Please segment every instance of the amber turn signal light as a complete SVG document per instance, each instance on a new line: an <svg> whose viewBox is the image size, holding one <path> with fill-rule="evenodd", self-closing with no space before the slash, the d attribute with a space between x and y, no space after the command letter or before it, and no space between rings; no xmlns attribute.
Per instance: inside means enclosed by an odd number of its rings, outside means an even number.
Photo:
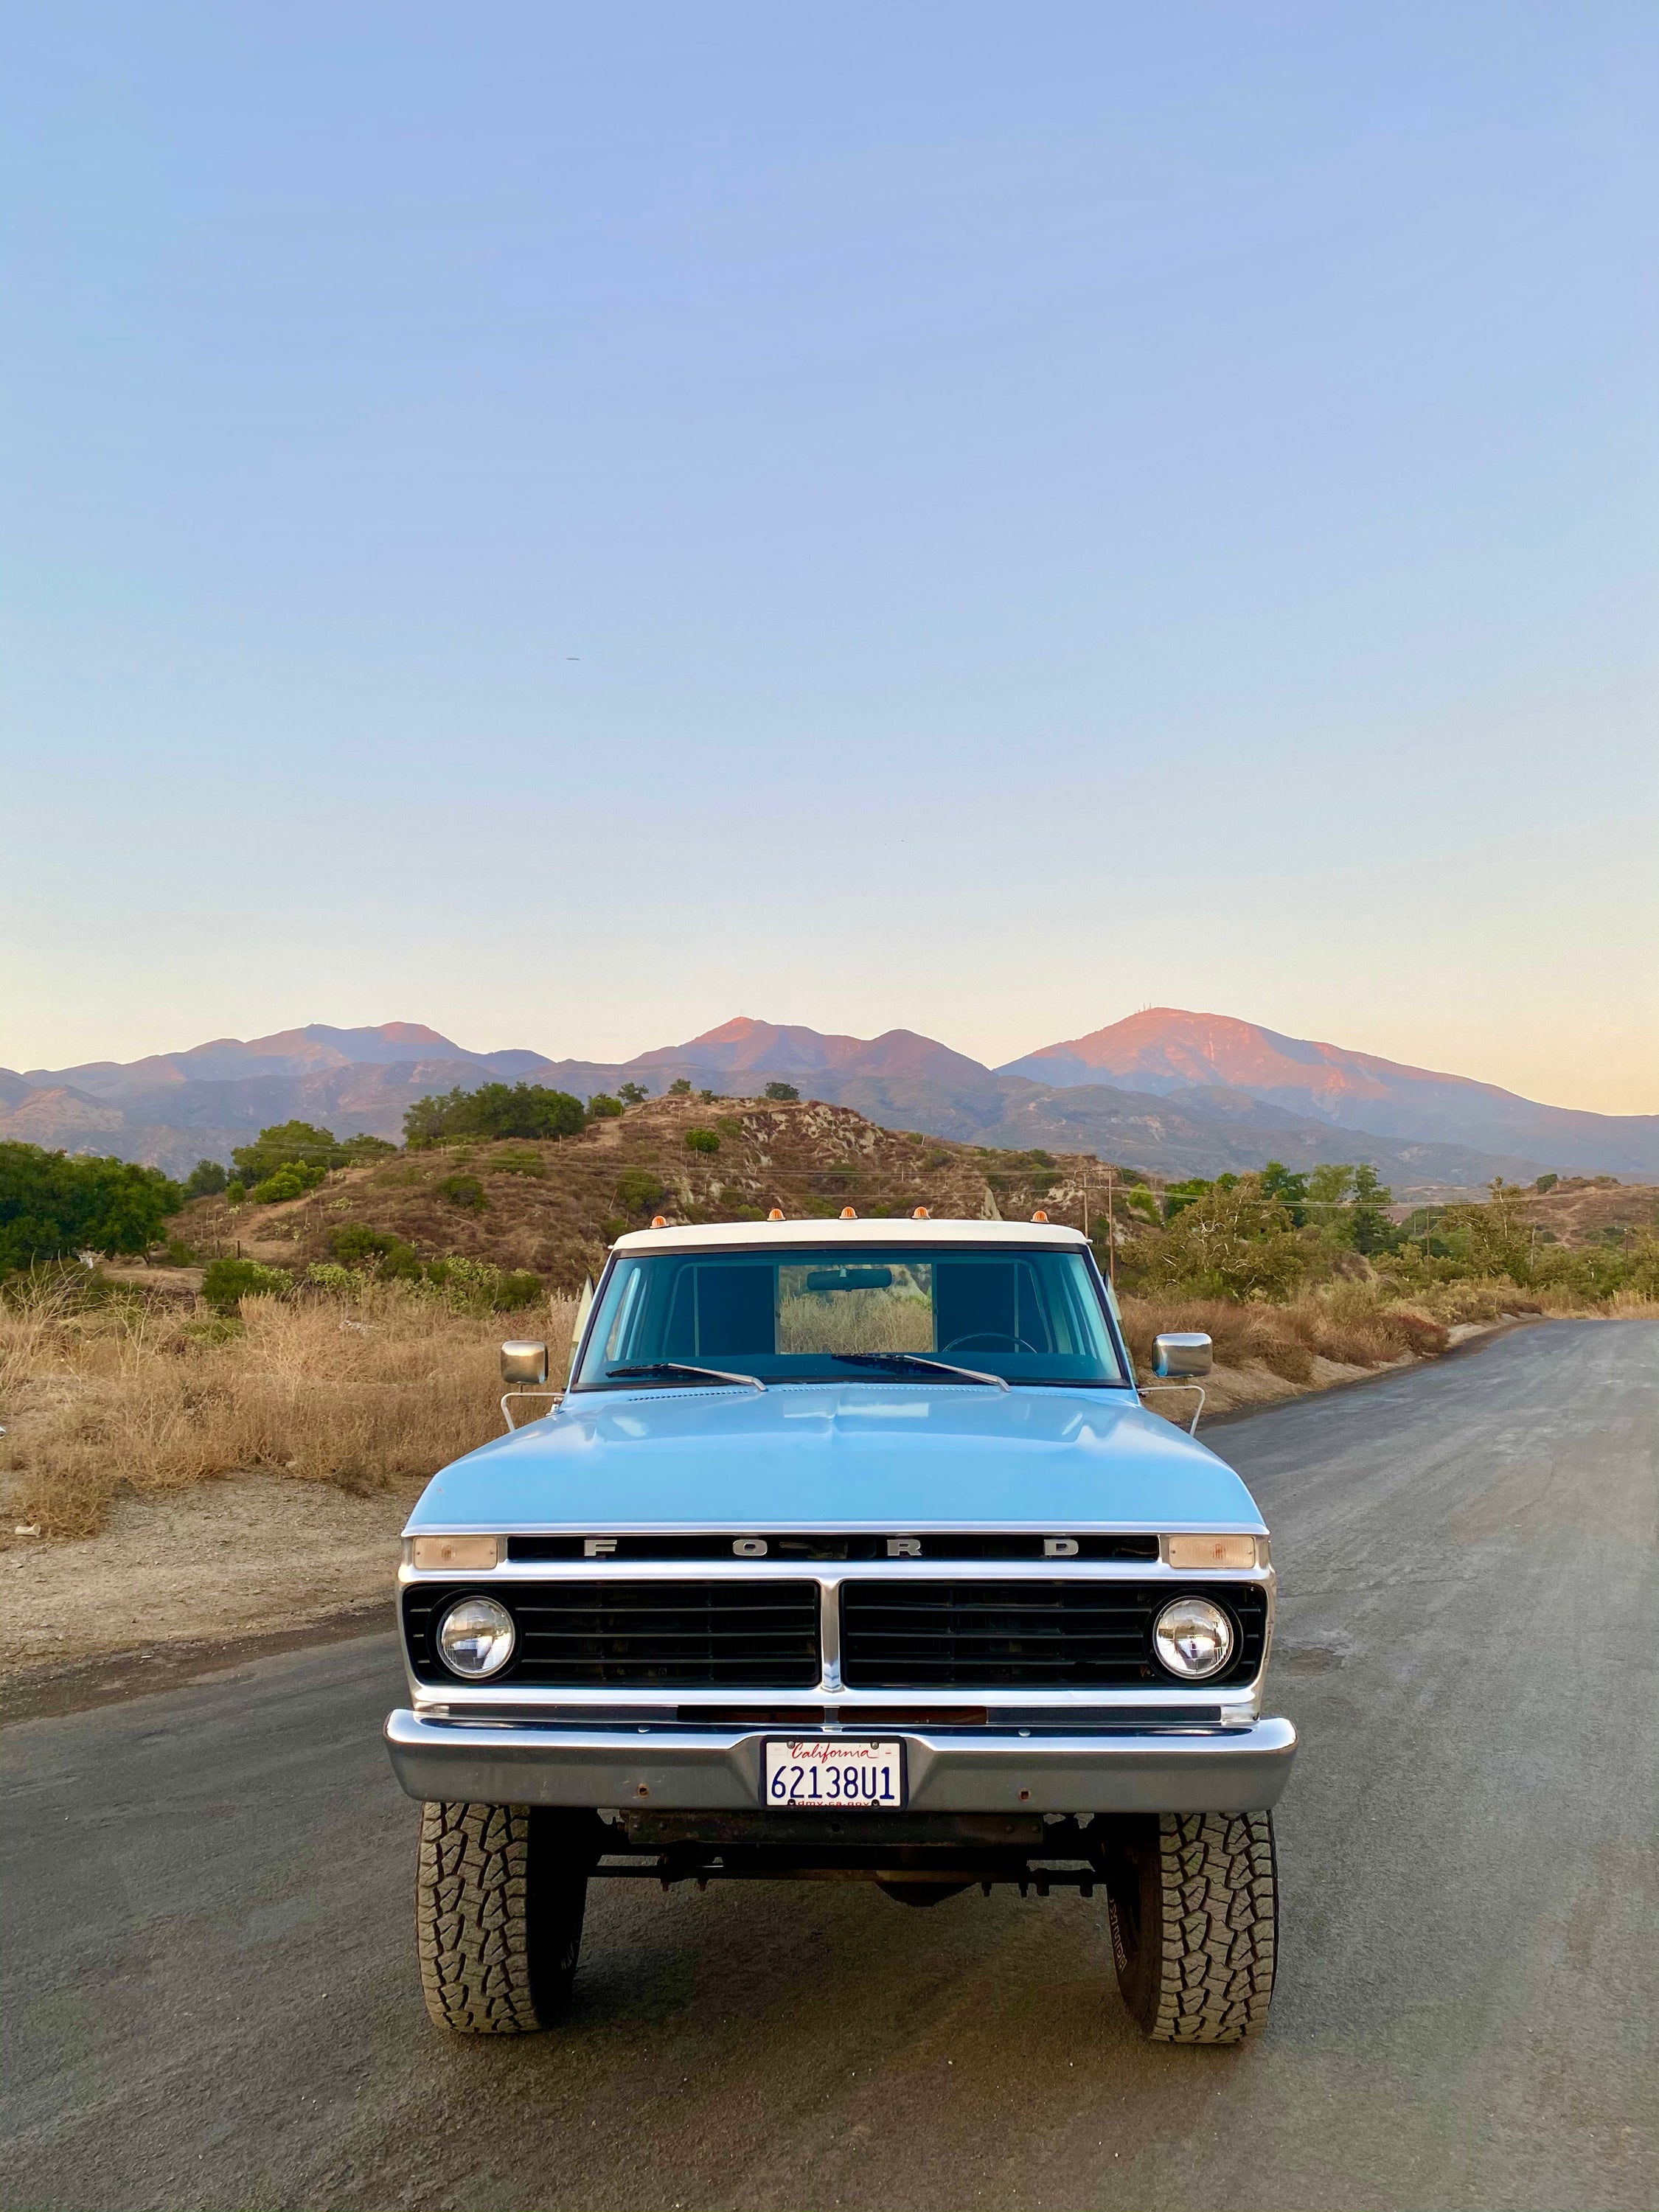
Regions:
<svg viewBox="0 0 1659 2212"><path fill-rule="evenodd" d="M1166 1539L1166 1559L1170 1567L1183 1571L1222 1568L1254 1568L1256 1564L1256 1538L1249 1535L1231 1534L1172 1534Z"/></svg>
<svg viewBox="0 0 1659 2212"><path fill-rule="evenodd" d="M476 1571L493 1569L498 1563L500 1539L495 1535L417 1536L413 1540L411 1563L416 1569Z"/></svg>

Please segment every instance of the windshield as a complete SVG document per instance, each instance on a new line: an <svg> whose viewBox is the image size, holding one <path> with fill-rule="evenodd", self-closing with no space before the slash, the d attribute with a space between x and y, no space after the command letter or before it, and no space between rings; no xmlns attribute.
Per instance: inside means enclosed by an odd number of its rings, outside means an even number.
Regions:
<svg viewBox="0 0 1659 2212"><path fill-rule="evenodd" d="M1032 1249L855 1249L842 1248L627 1255L611 1273L574 1388L686 1387L696 1380L686 1374L621 1376L616 1370L670 1363L701 1365L775 1382L881 1380L933 1360L1018 1384L1120 1385L1124 1382L1094 1282L1081 1252Z"/></svg>

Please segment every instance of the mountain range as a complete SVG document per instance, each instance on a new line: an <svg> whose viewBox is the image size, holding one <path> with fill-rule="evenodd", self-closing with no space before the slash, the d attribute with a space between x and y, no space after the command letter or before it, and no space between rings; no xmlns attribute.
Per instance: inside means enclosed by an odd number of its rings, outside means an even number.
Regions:
<svg viewBox="0 0 1659 2212"><path fill-rule="evenodd" d="M258 1127L292 1117L397 1138L406 1106L429 1092L522 1079L588 1096L633 1080L658 1093L682 1077L696 1088L751 1095L775 1079L886 1126L1000 1147L1096 1152L1102 1158L1167 1177L1243 1170L1275 1158L1299 1169L1329 1159L1367 1160L1403 1194L1478 1188L1499 1173L1513 1182L1548 1171L1659 1180L1659 1115L1613 1116L1537 1104L1494 1086L1279 1034L1236 1018L1152 1008L994 1068L908 1030L866 1040L743 1018L620 1064L551 1059L526 1049L475 1053L417 1024L339 1030L319 1024L247 1042L228 1038L127 1063L100 1061L60 1070L0 1071L0 1139L148 1161L179 1174L204 1156L224 1160Z"/></svg>

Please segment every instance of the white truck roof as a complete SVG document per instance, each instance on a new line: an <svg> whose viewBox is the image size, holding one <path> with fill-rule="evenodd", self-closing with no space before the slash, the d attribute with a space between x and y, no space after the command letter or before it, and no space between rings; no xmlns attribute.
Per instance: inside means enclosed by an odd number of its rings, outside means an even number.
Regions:
<svg viewBox="0 0 1659 2212"><path fill-rule="evenodd" d="M1083 1232L1060 1224L974 1219L875 1218L793 1218L775 1221L687 1224L629 1232L617 1238L612 1249L620 1253L647 1253L690 1249L726 1250L783 1245L916 1246L1008 1244L1032 1247L1087 1247Z"/></svg>

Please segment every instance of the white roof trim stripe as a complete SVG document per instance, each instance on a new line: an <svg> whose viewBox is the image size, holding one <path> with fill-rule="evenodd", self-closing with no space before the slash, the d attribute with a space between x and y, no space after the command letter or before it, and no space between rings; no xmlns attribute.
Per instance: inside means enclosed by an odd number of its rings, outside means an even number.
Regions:
<svg viewBox="0 0 1659 2212"><path fill-rule="evenodd" d="M625 1233L611 1249L629 1255L690 1249L740 1249L780 1245L918 1246L1011 1244L1034 1247L1086 1249L1089 1242L1079 1231L1061 1224L1000 1221L867 1218L854 1220L800 1218L777 1221L684 1224Z"/></svg>

